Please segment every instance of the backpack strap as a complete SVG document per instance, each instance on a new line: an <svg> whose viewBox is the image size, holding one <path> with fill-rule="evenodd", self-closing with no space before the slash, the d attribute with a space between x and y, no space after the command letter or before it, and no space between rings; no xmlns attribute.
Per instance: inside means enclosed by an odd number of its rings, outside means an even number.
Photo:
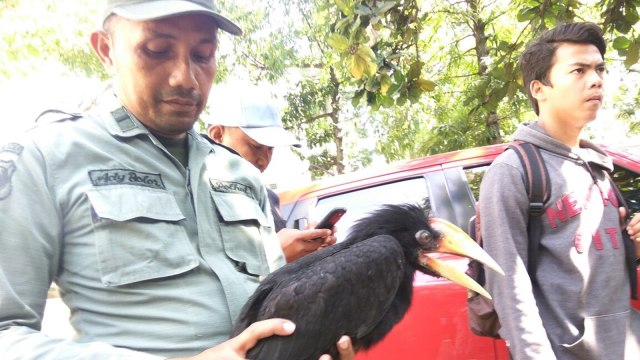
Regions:
<svg viewBox="0 0 640 360"><path fill-rule="evenodd" d="M544 204L550 199L550 178L543 159L538 147L530 143L519 141L515 141L507 147L513 150L518 156L525 173L525 186L530 202L530 214L537 216L542 215L544 208Z"/></svg>
<svg viewBox="0 0 640 360"><path fill-rule="evenodd" d="M539 242L541 238L542 221L541 219L544 212L544 207L550 196L550 177L540 151L538 147L530 143L522 141L514 141L507 148L512 149L517 155L523 168L525 177L525 187L529 200L529 218L527 223L528 241L528 247L527 270L532 282L537 282L535 275L537 267Z"/></svg>
<svg viewBox="0 0 640 360"><path fill-rule="evenodd" d="M630 210L623 196L609 172L605 171L605 174L608 179L617 199L619 207L624 207L626 216L621 225L621 232L625 249L626 264L629 274L631 297L636 300L638 300L637 272L636 268L635 249L635 245L624 228L631 217Z"/></svg>

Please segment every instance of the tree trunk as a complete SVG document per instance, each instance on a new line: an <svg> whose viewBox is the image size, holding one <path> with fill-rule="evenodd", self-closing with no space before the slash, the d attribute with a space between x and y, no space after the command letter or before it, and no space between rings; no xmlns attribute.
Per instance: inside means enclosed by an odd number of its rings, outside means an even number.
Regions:
<svg viewBox="0 0 640 360"><path fill-rule="evenodd" d="M487 23L481 18L478 9L478 0L467 0L467 3L471 9L471 26L475 42L476 57L478 65L478 74L480 78L489 76L487 64L482 60L489 58L489 52L487 45L486 27ZM485 122L485 126L488 142L491 144L497 144L502 142L502 138L500 132L499 118L496 110L492 110L486 115ZM490 94L485 94L488 99ZM489 85L487 88L490 89Z"/></svg>
<svg viewBox="0 0 640 360"><path fill-rule="evenodd" d="M332 129L334 139L334 143L336 147L335 162L336 174L343 174L345 171L344 159L343 138L340 125L340 95L339 97L340 84L335 74L335 70L332 66L330 69L331 83L333 85L333 89L331 97L331 109L330 116L333 124Z"/></svg>

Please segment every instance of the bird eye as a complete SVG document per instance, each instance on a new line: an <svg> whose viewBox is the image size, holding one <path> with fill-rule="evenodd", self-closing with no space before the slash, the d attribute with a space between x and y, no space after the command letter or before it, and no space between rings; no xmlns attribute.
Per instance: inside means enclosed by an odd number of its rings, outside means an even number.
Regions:
<svg viewBox="0 0 640 360"><path fill-rule="evenodd" d="M433 242L432 238L432 234L429 231L425 230L419 230L415 235L416 241L423 246L428 246L432 244Z"/></svg>

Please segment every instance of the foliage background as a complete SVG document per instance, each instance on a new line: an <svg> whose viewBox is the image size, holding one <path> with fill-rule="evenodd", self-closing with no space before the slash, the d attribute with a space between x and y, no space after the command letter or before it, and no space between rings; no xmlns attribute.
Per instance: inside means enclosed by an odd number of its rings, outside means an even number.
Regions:
<svg viewBox="0 0 640 360"><path fill-rule="evenodd" d="M589 134L594 140L638 149L639 55L638 0L561 1L539 0L363 0L219 0L215 3L244 29L243 37L221 36L218 82L241 78L271 89L281 109L284 124L307 144L296 154L305 160L315 178L351 171L379 162L386 162L509 140L517 124L535 119L522 88L516 59L526 43L546 29L562 22L591 20L604 27L609 45L606 59L610 70L608 94L601 119L592 126ZM88 47L88 35L98 24L100 9L93 0L0 0L0 81L7 94L0 93L4 99L16 94L16 84L27 84L26 94L33 104L46 97L56 104L87 110L108 87L108 76ZM80 91L82 96L69 98L64 83L55 84L53 94L50 87L42 86L52 73L58 78L88 79L93 91ZM28 102L21 111L36 110ZM75 86L83 89L87 82Z"/></svg>

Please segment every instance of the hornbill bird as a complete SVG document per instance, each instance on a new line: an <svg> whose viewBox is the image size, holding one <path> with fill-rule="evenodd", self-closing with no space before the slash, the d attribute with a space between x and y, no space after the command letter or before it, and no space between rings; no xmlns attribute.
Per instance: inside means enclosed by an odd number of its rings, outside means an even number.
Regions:
<svg viewBox="0 0 640 360"><path fill-rule="evenodd" d="M490 298L489 294L462 271L430 256L434 253L450 253L474 259L501 273L501 269L489 255L460 229L445 221L431 216L417 204L383 205L355 223L344 241L312 253L273 272L263 280L243 308L232 333L234 337L255 321L277 317L292 320L296 325L296 331L291 336L273 336L262 340L246 354L249 359L260 360L316 360L325 352L338 359L336 344L342 335L350 336L355 350L367 349L381 340L404 316L412 300L414 274L417 270L429 275L449 279Z"/></svg>

